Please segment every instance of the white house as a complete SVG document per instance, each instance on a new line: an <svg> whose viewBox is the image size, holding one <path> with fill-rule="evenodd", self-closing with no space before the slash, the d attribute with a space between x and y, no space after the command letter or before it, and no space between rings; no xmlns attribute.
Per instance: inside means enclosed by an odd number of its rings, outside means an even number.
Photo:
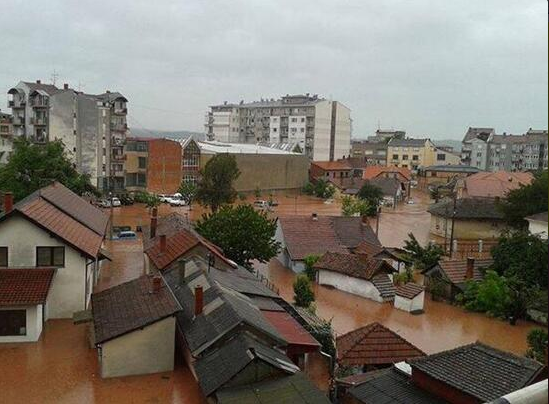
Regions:
<svg viewBox="0 0 549 404"><path fill-rule="evenodd" d="M424 287L414 283L407 283L407 284L400 286L396 289L396 293L394 301L394 307L398 309L406 311L412 313L423 313L425 293Z"/></svg>
<svg viewBox="0 0 549 404"><path fill-rule="evenodd" d="M0 268L0 343L9 342L33 342L38 340L41 334L44 323L49 291L56 271L51 268L20 268L14 269Z"/></svg>
<svg viewBox="0 0 549 404"><path fill-rule="evenodd" d="M363 256L347 253L340 253L326 252L317 262L314 267L317 271L317 280L320 285L324 285L331 286L340 290L373 300L381 303L392 300L395 295L395 289L391 277L396 270L385 260L369 258Z"/></svg>
<svg viewBox="0 0 549 404"><path fill-rule="evenodd" d="M55 183L35 192L14 205L12 195L6 192L3 200L4 211L0 218L0 266L16 269L27 268L50 268L56 271L48 292L46 304L42 313L43 321L52 318L71 318L75 312L87 309L89 304L93 287L99 275L100 263L107 255L102 246L108 222L108 216L59 183Z"/></svg>
<svg viewBox="0 0 549 404"><path fill-rule="evenodd" d="M538 235L544 239L548 239L548 212L544 212L529 216L525 218L529 224L529 230L531 234Z"/></svg>

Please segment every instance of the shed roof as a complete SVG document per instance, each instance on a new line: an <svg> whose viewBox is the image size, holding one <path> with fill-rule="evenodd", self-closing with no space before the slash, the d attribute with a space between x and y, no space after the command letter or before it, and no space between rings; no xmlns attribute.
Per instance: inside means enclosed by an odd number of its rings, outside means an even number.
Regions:
<svg viewBox="0 0 549 404"><path fill-rule="evenodd" d="M392 273L396 271L393 267L384 260L366 257L367 256L347 253L341 253L327 252L315 263L314 268L318 270L326 270L341 273L353 277L367 280L371 280L376 275L380 273Z"/></svg>
<svg viewBox="0 0 549 404"><path fill-rule="evenodd" d="M0 268L0 306L21 306L28 305L45 304L55 272L55 268Z"/></svg>
<svg viewBox="0 0 549 404"><path fill-rule="evenodd" d="M464 198L456 200L455 208L455 219L500 220L504 218L503 214L498 208L496 200L489 198ZM450 218L453 216L454 208L454 202L451 200L445 200L429 206L428 211L433 215L446 218Z"/></svg>
<svg viewBox="0 0 549 404"><path fill-rule="evenodd" d="M288 313L284 311L262 311L263 315L284 338L290 345L296 345L310 347L312 351L316 350L320 347L320 343L314 339L308 331L302 326Z"/></svg>
<svg viewBox="0 0 549 404"><path fill-rule="evenodd" d="M410 282L403 285L398 286L396 289L396 295L407 299L413 299L424 291L424 287L415 283Z"/></svg>
<svg viewBox="0 0 549 404"><path fill-rule="evenodd" d="M525 218L527 220L531 221L535 221L547 223L548 221L548 212L546 211L547 212L538 213L531 215Z"/></svg>
<svg viewBox="0 0 549 404"><path fill-rule="evenodd" d="M466 282L467 260L441 260L436 266L424 272L428 275L431 274L434 270L438 270L442 271L442 275L450 282L457 285L463 284ZM484 274L481 269L489 267L494 263L493 259L475 259L474 264L473 279L476 281L480 281L484 278Z"/></svg>

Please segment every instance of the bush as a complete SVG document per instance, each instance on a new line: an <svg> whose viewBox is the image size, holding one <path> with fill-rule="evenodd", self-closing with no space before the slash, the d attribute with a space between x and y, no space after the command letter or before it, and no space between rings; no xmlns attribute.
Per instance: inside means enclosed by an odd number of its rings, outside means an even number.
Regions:
<svg viewBox="0 0 549 404"><path fill-rule="evenodd" d="M494 271L488 269L485 278L482 282L467 281L465 292L461 295L459 300L463 303L466 309L473 311L484 312L497 317L507 317L509 314L510 298L509 300L510 290L506 278L499 275Z"/></svg>
<svg viewBox="0 0 549 404"><path fill-rule="evenodd" d="M347 217L359 215L360 216L375 216L376 212L375 206L371 205L368 201L362 200L348 195L344 195L342 199L342 215Z"/></svg>
<svg viewBox="0 0 549 404"><path fill-rule="evenodd" d="M548 342L548 334L546 330L542 329L533 329L528 333L527 337L528 349L526 353L526 356L534 359L541 363L547 364L546 361L546 354Z"/></svg>
<svg viewBox="0 0 549 404"><path fill-rule="evenodd" d="M316 280L316 271L314 268L314 266L321 256L320 255L312 254L313 255L309 255L304 258L305 271L304 272L312 282Z"/></svg>
<svg viewBox="0 0 549 404"><path fill-rule="evenodd" d="M294 300L296 305L301 307L308 308L315 300L314 291L313 293L311 282L307 275L302 274L297 276L295 280L293 285L294 293Z"/></svg>
<svg viewBox="0 0 549 404"><path fill-rule="evenodd" d="M331 184L323 179L318 179L314 184L309 182L303 188L303 192L308 195L315 196L321 198L328 199L333 197L336 191L335 187Z"/></svg>

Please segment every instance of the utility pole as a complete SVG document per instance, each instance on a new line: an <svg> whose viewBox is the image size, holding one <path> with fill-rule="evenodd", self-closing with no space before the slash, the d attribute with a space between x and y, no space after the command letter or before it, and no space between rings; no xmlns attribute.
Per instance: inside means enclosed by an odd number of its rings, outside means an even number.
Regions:
<svg viewBox="0 0 549 404"><path fill-rule="evenodd" d="M379 234L379 224L380 220L381 206L378 206L377 208L376 227L376 231L375 232L377 237Z"/></svg>
<svg viewBox="0 0 549 404"><path fill-rule="evenodd" d="M453 252L454 231L454 230L456 211L456 195L454 192L453 197L453 207L451 225L450 245L450 253L449 251L450 258L452 258Z"/></svg>

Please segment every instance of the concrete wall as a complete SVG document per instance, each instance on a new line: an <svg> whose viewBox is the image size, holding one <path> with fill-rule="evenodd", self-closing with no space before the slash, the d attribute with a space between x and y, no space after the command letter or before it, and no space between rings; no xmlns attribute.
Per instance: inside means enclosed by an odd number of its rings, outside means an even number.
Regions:
<svg viewBox="0 0 549 404"><path fill-rule="evenodd" d="M154 373L172 371L174 366L175 336L175 317L169 317L144 328L132 332L106 342L102 344L99 358L101 377L105 378Z"/></svg>
<svg viewBox="0 0 549 404"><path fill-rule="evenodd" d="M351 277L349 276L331 271L323 270L318 270L318 283L321 285L326 285L331 286L343 291L363 297L382 303L383 303L383 299L380 294L378 289L369 281L363 279Z"/></svg>
<svg viewBox="0 0 549 404"><path fill-rule="evenodd" d="M529 229L530 233L537 235L546 240L547 240L548 236L548 226L547 222L544 222L529 220Z"/></svg>
<svg viewBox="0 0 549 404"><path fill-rule="evenodd" d="M43 317L43 305L34 305L36 306L20 307L14 307L4 306L0 308L0 312L2 310L26 309L26 335L8 336L0 336L0 343L23 342L34 342L39 340L42 331Z"/></svg>
<svg viewBox="0 0 549 404"><path fill-rule="evenodd" d="M78 108L77 115L78 119L77 132L78 143L77 148L78 154L79 172L90 174L92 184L98 184L98 179L102 176L103 156L106 162L109 156L108 148L104 157L103 154L103 134L105 134L105 146L107 143L106 135L107 123L102 121L102 110L97 108L97 100L80 94L78 97Z"/></svg>
<svg viewBox="0 0 549 404"><path fill-rule="evenodd" d="M57 269L48 295L47 318L71 318L75 311L84 310L85 292L86 259L76 250L53 237L47 232L31 223L22 217L13 215L0 224L0 246L8 246L8 267L36 267L36 246L65 246L65 267ZM88 277L92 276L93 267L88 267ZM92 292L88 289L88 299Z"/></svg>
<svg viewBox="0 0 549 404"><path fill-rule="evenodd" d="M67 154L79 169L80 163L77 153L78 148L77 137L74 133L74 114L76 111L75 93L71 91L65 91L52 95L50 98L49 125L49 140L59 139L64 143Z"/></svg>
<svg viewBox="0 0 549 404"><path fill-rule="evenodd" d="M341 158L350 156L351 142L351 126L350 109L345 106L340 102L336 102L336 125L335 132L334 155L334 160L337 160Z"/></svg>
<svg viewBox="0 0 549 404"><path fill-rule="evenodd" d="M320 101L315 104L314 140L313 153L311 157L313 161L330 161L330 146L331 124L331 117L332 107L330 101Z"/></svg>
<svg viewBox="0 0 549 404"><path fill-rule="evenodd" d="M421 292L421 293L412 299L408 299L401 296L396 295L394 301L394 306L395 308L409 312L413 312L423 310L424 304L425 292Z"/></svg>
<svg viewBox="0 0 549 404"><path fill-rule="evenodd" d="M248 192L253 191L258 188L262 190L270 190L301 189L308 181L309 160L306 156L294 154L235 154L236 162L241 173L239 178L234 182L235 189L239 192ZM200 158L202 167L215 155L202 153Z"/></svg>
<svg viewBox="0 0 549 404"><path fill-rule="evenodd" d="M454 225L454 238L460 240L465 240L494 239L499 237L502 232L506 230L505 223L501 220L470 220L456 219ZM445 233L449 240L451 230L451 219L446 220L446 219L435 215L431 215L431 220L430 233L439 237L445 237ZM448 227L446 233L445 230L445 224Z"/></svg>

